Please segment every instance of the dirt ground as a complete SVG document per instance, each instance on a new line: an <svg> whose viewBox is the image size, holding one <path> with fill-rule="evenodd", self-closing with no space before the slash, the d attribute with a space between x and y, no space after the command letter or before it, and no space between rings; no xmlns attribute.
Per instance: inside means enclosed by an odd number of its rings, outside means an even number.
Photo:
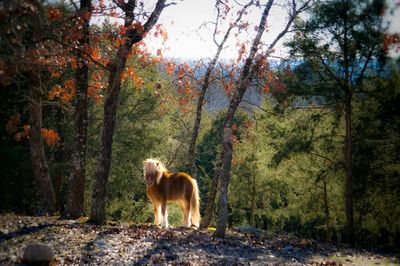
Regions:
<svg viewBox="0 0 400 266"><path fill-rule="evenodd" d="M197 230L181 228L160 229L152 225L146 224L111 223L106 226L97 226L86 223L85 219L75 220L60 220L56 217L33 217L8 214L0 216L0 265L12 265L21 263L24 248L30 243L37 242L44 243L53 249L55 255L52 265L204 265L351 265L400 265L399 256L394 254L388 255L360 249L350 249L345 247L313 240L300 238L290 235L272 235L259 230L249 230L242 228L228 231L224 239L213 237L213 230Z"/></svg>

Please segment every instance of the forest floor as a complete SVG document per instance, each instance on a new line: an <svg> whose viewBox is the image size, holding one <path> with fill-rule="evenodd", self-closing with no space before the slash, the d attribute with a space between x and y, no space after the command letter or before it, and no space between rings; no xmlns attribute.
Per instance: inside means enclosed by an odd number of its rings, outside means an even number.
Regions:
<svg viewBox="0 0 400 266"><path fill-rule="evenodd" d="M77 220L60 220L56 217L34 217L5 214L0 216L0 265L12 265L21 263L23 251L27 244L34 242L44 243L53 249L55 255L52 265L74 265L79 264L102 265L330 265L400 265L400 259L398 254L385 254L359 249L353 249L313 240L300 238L290 235L273 235L260 230L242 227L235 230L229 230L224 239L215 238L212 230L197 230L181 228L160 229L150 224L110 223L106 226L97 226L86 223L85 219Z"/></svg>

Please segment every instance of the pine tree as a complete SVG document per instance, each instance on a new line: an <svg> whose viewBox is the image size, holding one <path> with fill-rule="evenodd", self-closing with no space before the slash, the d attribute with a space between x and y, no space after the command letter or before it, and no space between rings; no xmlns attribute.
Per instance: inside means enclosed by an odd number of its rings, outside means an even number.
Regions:
<svg viewBox="0 0 400 266"><path fill-rule="evenodd" d="M353 97L358 91L372 64L377 62L384 55L382 48L384 26L383 22L384 0L363 1L335 0L319 2L309 13L310 17L306 22L298 21L296 27L296 37L288 44L291 49L292 56L299 56L303 61L308 63L318 77L322 86L344 113L345 129L344 153L345 163L345 202L346 216L345 235L348 243L354 244L353 191L353 158L352 107Z"/></svg>

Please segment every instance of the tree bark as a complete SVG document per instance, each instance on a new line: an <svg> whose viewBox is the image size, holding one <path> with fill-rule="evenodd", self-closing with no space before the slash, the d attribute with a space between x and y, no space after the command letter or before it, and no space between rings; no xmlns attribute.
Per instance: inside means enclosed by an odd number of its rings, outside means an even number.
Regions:
<svg viewBox="0 0 400 266"><path fill-rule="evenodd" d="M70 218L74 219L84 215L85 214L84 205L85 181L86 161L87 128L88 126L88 100L87 96L88 86L88 75L89 69L86 61L85 61L83 52L79 49L76 56L79 63L75 74L76 80L76 101L74 113L75 128L74 135L74 145L72 157L72 171L68 181L68 189L66 209L64 216ZM79 41L79 47L83 47L89 44L89 28L90 16L86 15L88 11L91 15L91 0L81 0L78 15L81 14L85 19L82 30L82 37Z"/></svg>
<svg viewBox="0 0 400 266"><path fill-rule="evenodd" d="M197 178L197 175L195 159L195 152L196 144L199 132L202 114L202 110L204 102L205 94L208 87L207 73L209 72L210 66L208 67L206 75L197 104L195 122L193 128L191 139L189 146L188 155L188 159L190 171L191 176L195 179ZM207 86L206 84L207 81Z"/></svg>
<svg viewBox="0 0 400 266"><path fill-rule="evenodd" d="M345 76L344 79L344 89L345 97L344 101L345 121L345 159L346 169L345 192L346 221L345 228L345 236L346 242L352 246L354 246L354 235L353 200L353 172L352 149L352 89L350 86L350 64L349 60L348 27L348 14L346 13L344 17L343 47L344 67ZM347 7L348 3L346 0L345 4ZM346 12L347 12L348 8L345 8Z"/></svg>
<svg viewBox="0 0 400 266"><path fill-rule="evenodd" d="M266 21L270 10L274 1L270 0L266 6L263 12L256 37L253 41L249 55L247 58L237 84L237 89L231 99L228 111L226 117L223 129L223 140L222 161L221 174L220 189L219 210L217 220L217 228L215 234L218 237L224 237L228 218L228 188L230 177L232 154L232 119L237 109L252 78L252 74L256 72L252 66L253 60L255 55L263 33L265 29Z"/></svg>
<svg viewBox="0 0 400 266"><path fill-rule="evenodd" d="M215 234L218 237L224 237L227 224L228 220L228 187L230 179L231 163L233 154L232 153L232 120L237 108L236 101L231 101L231 105L227 114L223 129L223 143L222 160L222 164L220 174L220 187L219 208L217 220L217 226Z"/></svg>
<svg viewBox="0 0 400 266"><path fill-rule="evenodd" d="M42 92L39 86L39 82L35 82L39 77L34 77L35 81L31 88L31 101L29 105L29 117L30 121L29 140L31 157L34 176L40 193L40 204L38 212L40 215L47 214L52 215L56 210L56 200L55 193L49 173L49 171L45 155L41 133L42 125L42 109L43 105L42 100ZM35 73L32 75L40 75Z"/></svg>
<svg viewBox="0 0 400 266"><path fill-rule="evenodd" d="M202 111L204 103L205 95L207 91L210 84L210 80L212 72L213 71L218 60L221 52L231 32L234 27L234 25L240 21L245 10L250 6L252 2L250 2L244 6L242 10L239 14L235 22L229 27L224 36L222 40L217 46L217 51L207 68L203 83L200 91L201 93L197 102L196 115L195 122L193 128L191 140L189 145L188 154L188 161L191 174L193 178L197 178L197 174L195 160L195 151L202 115ZM218 180L215 181L218 183ZM213 210L213 204L212 207Z"/></svg>
<svg viewBox="0 0 400 266"><path fill-rule="evenodd" d="M258 28L256 36L253 41L249 54L244 64L236 86L236 90L231 98L224 125L223 139L222 162L221 172L219 210L217 221L217 228L215 234L218 237L224 237L228 218L228 212L227 208L228 204L228 195L227 195L230 176L232 155L232 119L252 79L257 73L259 66L259 62L254 62L254 58L259 46L262 35L265 30L267 17L274 2L274 0L269 0L265 6ZM307 0L300 9L296 10L296 1L292 0L292 12L284 28L271 43L268 47L266 57L277 43L288 31L296 16L310 3Z"/></svg>
<svg viewBox="0 0 400 266"><path fill-rule="evenodd" d="M104 114L102 130L101 144L101 148L97 165L95 172L95 178L93 187L93 191L90 221L95 224L105 224L106 220L106 203L108 178L111 162L113 134L114 132L117 108L119 98L121 83L121 75L124 69L129 52L133 44L142 40L145 33L149 31L155 24L165 6L166 0L158 0L152 13L143 27L143 30L132 26L125 34L125 42L118 50L110 70L107 94L104 105ZM130 27L134 21L134 11L136 4L136 0L129 0L127 4L120 3L125 13L125 27Z"/></svg>
<svg viewBox="0 0 400 266"><path fill-rule="evenodd" d="M121 77L127 58L127 50L125 53L121 48L118 52L118 59L110 74L108 93L104 105L104 113L101 142L101 148L97 166L95 172L95 178L93 188L92 204L90 222L97 224L105 224L106 220L106 199L108 178L111 162L112 148L113 134L115 125L117 106L119 93L120 93Z"/></svg>

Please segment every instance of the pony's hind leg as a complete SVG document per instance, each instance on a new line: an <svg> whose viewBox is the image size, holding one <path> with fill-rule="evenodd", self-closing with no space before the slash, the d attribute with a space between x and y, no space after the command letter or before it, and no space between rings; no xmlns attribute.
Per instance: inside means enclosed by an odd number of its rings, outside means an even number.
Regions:
<svg viewBox="0 0 400 266"><path fill-rule="evenodd" d="M184 212L184 224L186 227L190 227L191 226L191 222L190 207L190 202L184 201L183 200L182 208Z"/></svg>
<svg viewBox="0 0 400 266"><path fill-rule="evenodd" d="M160 226L161 224L161 205L159 204L153 204L154 210L154 217L155 215L154 223L155 225Z"/></svg>
<svg viewBox="0 0 400 266"><path fill-rule="evenodd" d="M162 217L161 226L163 228L168 228L168 217L167 206L166 201L163 201L161 204L161 213Z"/></svg>

